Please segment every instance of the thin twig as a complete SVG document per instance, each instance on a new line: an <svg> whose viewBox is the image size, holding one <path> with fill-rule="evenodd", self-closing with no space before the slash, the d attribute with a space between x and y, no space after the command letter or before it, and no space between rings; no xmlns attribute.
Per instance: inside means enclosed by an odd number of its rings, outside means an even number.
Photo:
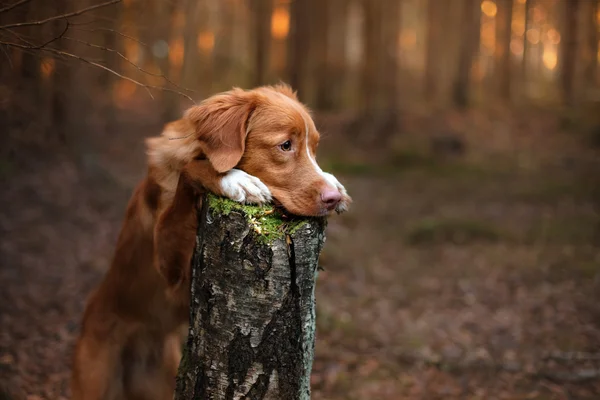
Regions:
<svg viewBox="0 0 600 400"><path fill-rule="evenodd" d="M76 28L72 28L72 30L76 30L88 32L106 31L111 32L125 38L133 41L137 43L146 48L150 47L145 43L138 39L132 36L123 33L113 29L107 28L98 28L90 29Z"/></svg>
<svg viewBox="0 0 600 400"><path fill-rule="evenodd" d="M182 96L195 103L193 99L187 95L179 91L168 88L157 86L144 84L134 79L121 74L106 66L96 62L94 62L80 56L48 47L39 50L49 52L66 57L75 59L82 62L95 66L104 70L116 76L131 82L141 87L145 88L151 98L154 100L154 97L151 92L150 89L160 90L174 93Z"/></svg>
<svg viewBox="0 0 600 400"><path fill-rule="evenodd" d="M123 75L101 64L84 58L76 55L59 50L51 48L45 48L40 50L46 51L66 57L73 58L85 63L95 66L111 73L121 78L129 81L146 89L150 97L154 100L154 97L149 89L152 88L157 88L152 86L144 84L136 80Z"/></svg>
<svg viewBox="0 0 600 400"><path fill-rule="evenodd" d="M184 88L180 86L173 82L163 74L159 74L148 71L138 65L129 59L124 55L120 52L114 49L73 38L69 37L65 37L64 39L70 40L90 47L99 49L116 54L122 59L124 60L142 73L161 78L165 80L166 82L183 91L194 93L196 92L192 90ZM193 100L189 97L187 98L193 102Z"/></svg>
<svg viewBox="0 0 600 400"><path fill-rule="evenodd" d="M7 50L6 49L7 46L3 46L5 45L1 46L0 47L5 55L8 61L10 68L13 69L13 65L12 60L9 55Z"/></svg>
<svg viewBox="0 0 600 400"><path fill-rule="evenodd" d="M24 43L31 46L36 46L32 43L34 42L28 41L31 40L33 39L31 37L28 37L28 40L25 39L26 36L21 34L19 34L10 29L6 29L5 31L10 34L12 35Z"/></svg>
<svg viewBox="0 0 600 400"><path fill-rule="evenodd" d="M64 37L64 36L69 29L70 25L68 20L65 20L65 26L62 32L57 36L38 46L40 47L37 48L43 48L55 41L59 40Z"/></svg>
<svg viewBox="0 0 600 400"><path fill-rule="evenodd" d="M47 19L35 21L18 23L0 26L0 29L4 29L21 27L28 26L37 26L45 24L49 22L76 16L80 15L84 13L88 12L115 4L119 3L123 0L113 0L91 6L75 11L47 18Z"/></svg>
<svg viewBox="0 0 600 400"><path fill-rule="evenodd" d="M92 19L88 20L89 21L83 20L77 20L79 21L73 23L72 25L80 26L89 25L93 24L97 22L102 22L115 23L120 21L120 18L106 17L107 16L97 15L85 15L81 17L88 17Z"/></svg>
<svg viewBox="0 0 600 400"><path fill-rule="evenodd" d="M28 45L27 48L32 49L40 49L45 47L53 42L61 39L66 33L69 29L70 25L68 20L66 20L65 28L63 30L59 35L39 45L37 45L25 39L25 37L10 29L6 29L5 31L11 34L24 43Z"/></svg>
<svg viewBox="0 0 600 400"><path fill-rule="evenodd" d="M21 0L9 5L4 7L0 9L0 13L3 13L8 11L16 7L31 1L32 0Z"/></svg>

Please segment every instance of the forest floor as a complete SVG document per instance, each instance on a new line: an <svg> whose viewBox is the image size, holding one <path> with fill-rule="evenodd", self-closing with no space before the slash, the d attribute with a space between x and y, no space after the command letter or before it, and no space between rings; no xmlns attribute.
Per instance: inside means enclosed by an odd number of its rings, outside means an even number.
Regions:
<svg viewBox="0 0 600 400"><path fill-rule="evenodd" d="M318 158L323 168L337 174L355 200L350 212L330 219L317 292L317 342L312 384L314 400L475 399L600 399L600 359L600 342L600 243L598 197L600 162L600 134L596 133L595 149L587 126L576 117L539 110L517 113L490 110L455 113L402 115L397 135L370 124L351 124L345 116L321 118L323 138ZM19 145L13 154L0 160L0 180L4 189L0 200L0 399L68 399L69 362L85 299L107 268L131 188L144 173L143 138L158 133L160 126L139 114L130 121L121 121L131 128L92 136L60 153L45 145Z"/></svg>

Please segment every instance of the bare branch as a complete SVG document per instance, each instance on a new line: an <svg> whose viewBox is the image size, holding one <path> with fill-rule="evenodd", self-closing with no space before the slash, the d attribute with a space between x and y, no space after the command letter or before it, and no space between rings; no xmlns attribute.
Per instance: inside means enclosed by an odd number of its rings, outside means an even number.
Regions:
<svg viewBox="0 0 600 400"><path fill-rule="evenodd" d="M67 19L65 26L62 32L58 36L54 37L39 45L36 45L28 40L22 35L17 33L10 29L6 29L5 31L11 34L24 43L28 45L27 48L32 49L41 49L54 42L61 39L66 33L69 29L70 25Z"/></svg>
<svg viewBox="0 0 600 400"><path fill-rule="evenodd" d="M72 30L76 30L88 32L93 32L102 31L111 32L118 35L122 37L133 41L137 43L146 48L150 47L147 44L136 38L113 29L107 28L96 28L92 29L76 28L72 28Z"/></svg>
<svg viewBox="0 0 600 400"><path fill-rule="evenodd" d="M31 40L33 39L30 37L28 37L29 40L26 39L25 39L27 36L20 34L9 29L4 30L24 43L29 45L31 46L35 46L30 40Z"/></svg>
<svg viewBox="0 0 600 400"><path fill-rule="evenodd" d="M22 27L27 26L37 26L45 24L49 22L76 16L95 10L101 8L116 4L121 2L123 0L113 0L87 7L79 10L47 18L47 19L35 21L18 23L11 24L0 26L0 29L5 29Z"/></svg>
<svg viewBox="0 0 600 400"><path fill-rule="evenodd" d="M0 9L0 13L3 13L8 11L12 9L28 2L32 0L21 0L6 6Z"/></svg>
<svg viewBox="0 0 600 400"><path fill-rule="evenodd" d="M79 61L95 66L111 73L121 78L129 81L137 85L146 89L150 97L154 100L154 97L149 89L152 88L157 88L142 83L134 79L125 76L101 64L76 55L55 49L51 48L45 48L41 50L50 52L54 54L60 55L65 57L77 59Z"/></svg>
<svg viewBox="0 0 600 400"><path fill-rule="evenodd" d="M69 37L65 37L64 39L70 40L90 47L99 49L116 54L122 59L142 73L152 76L158 77L164 79L168 83L181 90L193 93L196 91L184 88L176 84L163 74L159 74L151 72L141 67L129 59L122 53L114 49L73 38ZM189 99L193 101L190 97Z"/></svg>
<svg viewBox="0 0 600 400"><path fill-rule="evenodd" d="M152 94L151 89L169 92L181 95L195 104L195 101L188 95L179 91L168 88L152 85L148 85L121 74L102 64L71 53L48 47L37 48L35 47L23 45L17 43L0 41L0 45L10 46L30 51L33 50L45 51L62 57L75 59L79 61L102 69L118 77L131 82L142 88L146 89L150 97L154 100L154 96Z"/></svg>
<svg viewBox="0 0 600 400"><path fill-rule="evenodd" d="M7 46L2 45L0 47L5 55L8 61L10 67L12 70L13 66L12 59L11 59L9 54L7 50L6 49Z"/></svg>
<svg viewBox="0 0 600 400"><path fill-rule="evenodd" d="M189 96L179 91L168 88L157 86L144 84L134 79L121 74L116 71L101 64L97 62L92 61L80 56L70 53L62 51L52 48L47 47L39 50L49 52L66 57L75 59L82 62L95 66L104 70L118 77L126 80L146 89L151 98L154 99L154 97L151 92L150 89L160 90L170 92L181 95L189 100L195 104L194 100Z"/></svg>

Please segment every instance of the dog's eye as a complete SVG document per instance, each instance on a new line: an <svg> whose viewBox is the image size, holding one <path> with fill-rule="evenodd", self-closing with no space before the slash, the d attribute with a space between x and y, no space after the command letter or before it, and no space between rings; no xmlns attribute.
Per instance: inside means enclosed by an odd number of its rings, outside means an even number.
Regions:
<svg viewBox="0 0 600 400"><path fill-rule="evenodd" d="M290 140L288 140L280 145L280 148L284 151L290 151L292 148L292 144Z"/></svg>

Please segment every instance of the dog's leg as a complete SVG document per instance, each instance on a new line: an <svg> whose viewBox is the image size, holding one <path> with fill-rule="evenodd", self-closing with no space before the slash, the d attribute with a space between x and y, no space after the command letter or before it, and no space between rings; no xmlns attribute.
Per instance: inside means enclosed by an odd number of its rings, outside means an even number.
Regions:
<svg viewBox="0 0 600 400"><path fill-rule="evenodd" d="M166 280L169 287L169 294L174 301L183 307L186 314L189 298L190 263L194 247L197 227L197 206L199 195L207 191L241 202L254 203L264 203L271 200L270 190L258 179L240 170L233 169L223 174L216 172L208 160L194 160L186 165L181 172L173 200L169 207L159 216L154 235L157 267L159 271Z"/></svg>
<svg viewBox="0 0 600 400"><path fill-rule="evenodd" d="M120 348L117 343L106 341L102 343L84 336L79 341L76 347L75 354L75 362L72 380L72 400L124 400L124 389L122 385L122 368L120 362Z"/></svg>
<svg viewBox="0 0 600 400"><path fill-rule="evenodd" d="M190 263L193 252L197 227L197 204L199 193L190 183L185 175L181 173L172 202L160 215L155 226L154 240L155 266L166 281L168 288L167 295L181 311L182 318L186 318L189 301L189 287Z"/></svg>

